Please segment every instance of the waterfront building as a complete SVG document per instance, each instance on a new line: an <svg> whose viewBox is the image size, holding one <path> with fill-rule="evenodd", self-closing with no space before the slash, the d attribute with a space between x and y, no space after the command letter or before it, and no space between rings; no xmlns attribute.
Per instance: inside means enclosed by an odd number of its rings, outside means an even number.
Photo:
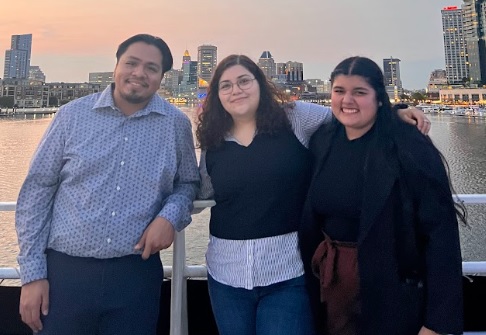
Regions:
<svg viewBox="0 0 486 335"><path fill-rule="evenodd" d="M202 45L198 47L197 73L198 77L199 87L207 85L210 81L212 77L214 69L216 68L217 62L217 47L212 45Z"/></svg>
<svg viewBox="0 0 486 335"><path fill-rule="evenodd" d="M429 79L426 90L427 97L432 100L438 100L439 98L439 93L440 89L443 89L448 88L447 78L446 71L443 69L437 69L433 71L432 72Z"/></svg>
<svg viewBox="0 0 486 335"><path fill-rule="evenodd" d="M486 104L486 88L449 88L445 89L439 89L440 102L444 104Z"/></svg>
<svg viewBox="0 0 486 335"><path fill-rule="evenodd" d="M49 100L49 87L44 82L36 80L9 78L0 81L0 97L9 97L13 103L14 106L22 108L44 107L48 106Z"/></svg>
<svg viewBox="0 0 486 335"><path fill-rule="evenodd" d="M114 81L113 76L113 71L109 72L93 72L89 73L89 81L87 81L91 84L99 84L101 89L103 90L104 89L108 86Z"/></svg>
<svg viewBox="0 0 486 335"><path fill-rule="evenodd" d="M470 79L469 73L468 52L467 54L466 43L464 33L463 14L462 10L455 6L444 7L441 11L443 31L444 48L446 69L446 73L448 84L463 84Z"/></svg>
<svg viewBox="0 0 486 335"><path fill-rule="evenodd" d="M25 34L23 35L12 35L11 40L11 46L10 50L6 50L5 54L4 73L4 79L14 78L23 79L28 78L31 58L32 38L32 34Z"/></svg>
<svg viewBox="0 0 486 335"><path fill-rule="evenodd" d="M42 70L41 70L39 66L30 66L29 71L29 77L28 75L29 80L32 80L44 83L46 82L46 77Z"/></svg>
<svg viewBox="0 0 486 335"><path fill-rule="evenodd" d="M103 90L100 86L100 84L84 83L73 83L55 82L46 84L49 88L49 106L57 106L65 104L73 100L93 93L97 93Z"/></svg>
<svg viewBox="0 0 486 335"><path fill-rule="evenodd" d="M400 97L403 93L403 89L400 74L400 63L401 59L391 57L383 59L383 66L384 80L387 92L390 98L394 101L399 101Z"/></svg>
<svg viewBox="0 0 486 335"><path fill-rule="evenodd" d="M485 13L486 0L465 0L462 6L463 18L463 27L469 66L469 78L470 84L479 84L481 85L486 83L486 53L485 34L484 29L486 28Z"/></svg>
<svg viewBox="0 0 486 335"><path fill-rule="evenodd" d="M264 51L260 57L258 61L258 65L262 70L268 79L270 79L277 74L276 69L276 65L274 60L270 52L268 51Z"/></svg>

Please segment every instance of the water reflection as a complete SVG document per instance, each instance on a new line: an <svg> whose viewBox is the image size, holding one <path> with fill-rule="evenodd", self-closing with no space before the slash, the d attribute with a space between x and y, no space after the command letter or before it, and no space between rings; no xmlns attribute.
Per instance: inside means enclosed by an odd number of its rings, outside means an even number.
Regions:
<svg viewBox="0 0 486 335"><path fill-rule="evenodd" d="M430 116L433 124L430 136L449 162L453 184L457 193L479 193L486 194L486 119L448 116ZM45 130L51 121L51 117L32 120L14 119L0 119L0 201L16 201L17 195L26 173L32 155ZM486 260L486 208L482 205L468 206L471 222L471 228L461 229L461 240L463 248L463 256L465 260ZM187 257L189 264L204 264L204 253L207 245L209 210L207 209L200 214L193 216L193 222L186 231ZM16 237L14 229L14 212L0 212L0 267L9 266L16 266L16 257L18 250ZM171 248L162 253L162 261L168 266L171 262ZM183 111L193 120L194 116L194 109L184 107Z"/></svg>

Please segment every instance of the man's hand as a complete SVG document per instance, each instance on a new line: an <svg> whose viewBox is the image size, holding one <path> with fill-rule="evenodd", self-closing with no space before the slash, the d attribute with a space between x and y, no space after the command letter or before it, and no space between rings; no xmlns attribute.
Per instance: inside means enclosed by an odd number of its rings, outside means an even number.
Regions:
<svg viewBox="0 0 486 335"><path fill-rule="evenodd" d="M405 122L413 125L417 125L418 130L426 136L430 130L431 124L429 120L427 119L422 111L414 107L411 107L406 109L398 109L398 114L401 119Z"/></svg>
<svg viewBox="0 0 486 335"><path fill-rule="evenodd" d="M40 317L41 311L44 316L48 315L49 305L49 284L47 279L41 279L29 283L22 286L21 291L19 312L24 323L25 323L35 332L42 330L43 326Z"/></svg>
<svg viewBox="0 0 486 335"><path fill-rule="evenodd" d="M135 246L135 250L143 250L142 257L144 260L148 259L150 255L167 248L173 243L175 233L174 228L170 222L165 219L161 217L156 217L148 226L145 230L139 242Z"/></svg>

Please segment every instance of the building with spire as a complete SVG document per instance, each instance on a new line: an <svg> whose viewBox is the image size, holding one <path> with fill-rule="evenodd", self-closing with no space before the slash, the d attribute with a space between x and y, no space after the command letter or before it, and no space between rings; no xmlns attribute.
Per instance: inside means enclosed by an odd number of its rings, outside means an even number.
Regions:
<svg viewBox="0 0 486 335"><path fill-rule="evenodd" d="M268 79L270 79L274 76L276 75L276 64L270 52L268 51L264 51L260 57L258 61L258 65L262 70Z"/></svg>
<svg viewBox="0 0 486 335"><path fill-rule="evenodd" d="M4 73L4 79L27 79L29 76L30 63L31 59L32 39L32 34L25 34L21 35L11 35L11 46L10 50L6 50L5 54Z"/></svg>
<svg viewBox="0 0 486 335"><path fill-rule="evenodd" d="M195 93L197 90L197 85L198 81L197 79L198 61L192 61L188 50L185 50L183 57L182 65L181 69L182 73L182 79L180 85L180 89L181 93L186 94L184 95Z"/></svg>

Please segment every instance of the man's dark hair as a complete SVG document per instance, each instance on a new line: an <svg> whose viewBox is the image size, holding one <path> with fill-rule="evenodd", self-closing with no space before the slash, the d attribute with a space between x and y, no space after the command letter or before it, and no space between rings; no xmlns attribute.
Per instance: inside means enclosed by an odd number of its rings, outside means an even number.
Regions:
<svg viewBox="0 0 486 335"><path fill-rule="evenodd" d="M122 55L125 53L129 46L135 43L139 42L143 42L149 45L152 45L159 49L162 55L162 74L163 74L171 69L173 65L173 58L170 50L168 46L165 41L158 37L148 34L138 34L129 38L120 44L116 53L117 64Z"/></svg>

